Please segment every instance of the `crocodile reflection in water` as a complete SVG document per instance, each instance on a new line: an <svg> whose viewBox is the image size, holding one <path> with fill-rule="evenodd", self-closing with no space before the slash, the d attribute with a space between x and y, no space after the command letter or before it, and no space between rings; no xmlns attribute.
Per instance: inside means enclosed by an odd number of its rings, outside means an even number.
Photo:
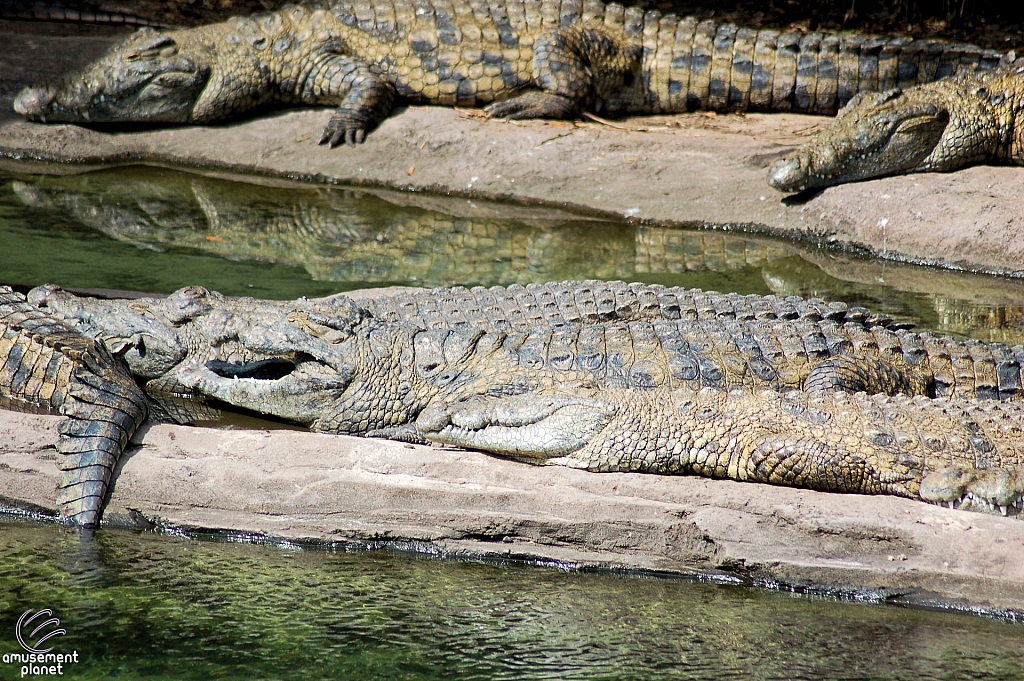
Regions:
<svg viewBox="0 0 1024 681"><path fill-rule="evenodd" d="M934 270L920 266L851 257L843 254L807 251L798 257L780 258L761 266L764 279L773 294L782 296L820 297L826 299L856 299L861 305L884 310L893 317L913 317L921 327L935 329L947 334L1012 345L1024 343L1024 285L1015 280L994 278L988 275L959 272L937 276ZM900 297L882 300L877 294L889 286L900 291Z"/></svg>
<svg viewBox="0 0 1024 681"><path fill-rule="evenodd" d="M12 188L26 206L58 212L65 218L144 248L190 247L236 260L263 260L304 267L315 280L363 283L407 282L433 286L458 283L507 284L569 278L632 279L637 272L658 274L694 271L729 271L794 254L793 247L770 240L717 233L646 227L633 228L614 221L582 218L559 210L464 201L440 201L435 197L386 193L387 201L371 192L328 188L267 187L194 175L142 168L128 176L123 170L13 182Z"/></svg>

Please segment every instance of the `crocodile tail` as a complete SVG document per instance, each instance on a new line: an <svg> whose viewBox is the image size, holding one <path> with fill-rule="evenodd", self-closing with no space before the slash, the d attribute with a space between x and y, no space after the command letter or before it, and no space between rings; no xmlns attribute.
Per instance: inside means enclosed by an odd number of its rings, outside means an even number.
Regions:
<svg viewBox="0 0 1024 681"><path fill-rule="evenodd" d="M997 67L1006 55L967 44L938 40L919 40L746 28L697 18L662 14L658 11L609 5L602 13L594 2L585 3L584 21L603 22L607 28L643 40L645 90L649 96L648 109L654 114L701 110L730 111L791 111L809 113L833 114L860 91L879 91L918 84L969 71L986 71Z"/></svg>
<svg viewBox="0 0 1024 681"><path fill-rule="evenodd" d="M64 324L28 304L23 296L7 287L0 287L0 396L5 407L33 411L56 411L63 405L66 395L67 383L73 364L66 355L64 347L91 342Z"/></svg>
<svg viewBox="0 0 1024 681"><path fill-rule="evenodd" d="M79 4L72 6L59 2L39 2L39 0L11 0L0 6L0 18L9 19L97 24L134 26L139 27L146 26L156 28L175 28L177 26L156 20L118 12L110 12Z"/></svg>
<svg viewBox="0 0 1024 681"><path fill-rule="evenodd" d="M139 425L145 420L147 413L145 397L125 368L99 345L84 355L73 373L68 392L62 411L67 418L59 425L58 451L63 455L60 462L62 472L58 484L58 505L63 516L75 525L94 528L99 521L108 487L121 454Z"/></svg>
<svg viewBox="0 0 1024 681"><path fill-rule="evenodd" d="M4 406L37 411L60 411L66 418L58 427L59 436L57 449L63 455L59 463L62 473L58 486L58 504L62 517L79 526L94 527L99 523L104 498L116 464L129 439L146 417L147 407L144 395L120 360L111 356L106 347L28 303L23 296L7 287L0 287L0 395Z"/></svg>

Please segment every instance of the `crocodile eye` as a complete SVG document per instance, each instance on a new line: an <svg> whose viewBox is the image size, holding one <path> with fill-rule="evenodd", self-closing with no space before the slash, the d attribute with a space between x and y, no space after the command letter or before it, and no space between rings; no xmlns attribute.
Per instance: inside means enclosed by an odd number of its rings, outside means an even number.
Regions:
<svg viewBox="0 0 1024 681"><path fill-rule="evenodd" d="M898 88L893 88L888 90L887 90L880 93L874 98L873 103L874 106L879 106L885 103L893 100L899 97L902 93L902 89Z"/></svg>
<svg viewBox="0 0 1024 681"><path fill-rule="evenodd" d="M174 39L168 36L158 36L156 38L138 46L133 50L125 55L123 59L130 62L137 61L141 59L151 59L159 56L166 57L170 57L177 53L178 47Z"/></svg>

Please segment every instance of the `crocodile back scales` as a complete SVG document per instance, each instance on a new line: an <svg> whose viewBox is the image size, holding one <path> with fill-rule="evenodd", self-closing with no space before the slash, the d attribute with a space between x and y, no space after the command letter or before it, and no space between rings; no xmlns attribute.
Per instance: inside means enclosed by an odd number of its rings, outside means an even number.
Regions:
<svg viewBox="0 0 1024 681"><path fill-rule="evenodd" d="M676 322L697 346L714 347L714 355L744 364L750 359L769 359L780 372L783 358L803 375L814 363L836 355L853 354L917 368L930 378L935 396L1019 399L1024 396L1024 347L949 338L911 332L885 315L872 314L864 308L814 299L739 294L621 282L584 281L502 287L455 287L362 298L357 301L379 320L407 323L426 330L502 332L550 338L557 334L579 333L578 325L597 325L603 330L615 323L617 341L648 345L655 324L672 336L664 322ZM563 339L557 352L545 343L545 351L531 350L532 362L547 362L552 352L579 356ZM755 377L760 374L749 365L733 373ZM554 366L572 365L571 356L555 360ZM633 329L640 335L636 340L620 331ZM723 362L715 361L716 371L726 371ZM703 385L718 385L717 381L706 381Z"/></svg>
<svg viewBox="0 0 1024 681"><path fill-rule="evenodd" d="M303 71L304 57L325 45L371 64L396 84L397 92L410 100L443 105L479 106L503 99L535 84L539 56L533 51L536 39L573 26L600 30L623 41L605 49L619 59L623 44L638 46L639 60L625 82L629 85L605 104L610 110L638 113L680 112L698 109L786 111L833 113L856 93L926 82L959 72L994 68L1003 54L956 42L741 28L734 25L589 0L494 1L470 0L381 0L308 2L200 28L213 40L226 40L234 50L250 49L291 91L311 76ZM234 58L227 52L218 57L226 62ZM594 79L607 77L595 68ZM244 92L229 91L234 96L246 96Z"/></svg>

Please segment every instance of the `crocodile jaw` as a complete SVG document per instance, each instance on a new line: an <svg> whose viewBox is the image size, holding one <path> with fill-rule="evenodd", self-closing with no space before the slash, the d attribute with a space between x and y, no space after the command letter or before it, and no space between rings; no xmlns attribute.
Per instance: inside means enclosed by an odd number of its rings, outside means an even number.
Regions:
<svg viewBox="0 0 1024 681"><path fill-rule="evenodd" d="M801 191L886 175L905 173L921 168L940 143L950 120L949 110L937 103L912 101L897 89L885 93L855 97L829 126L801 148L776 162L770 170L768 181L771 186L781 191Z"/></svg>
<svg viewBox="0 0 1024 681"><path fill-rule="evenodd" d="M198 66L195 60L183 54L172 34L163 34L147 28L139 30L102 58L60 82L24 88L15 99L14 110L31 121L50 122L149 122L172 123L189 122L192 110L209 78L209 68Z"/></svg>

